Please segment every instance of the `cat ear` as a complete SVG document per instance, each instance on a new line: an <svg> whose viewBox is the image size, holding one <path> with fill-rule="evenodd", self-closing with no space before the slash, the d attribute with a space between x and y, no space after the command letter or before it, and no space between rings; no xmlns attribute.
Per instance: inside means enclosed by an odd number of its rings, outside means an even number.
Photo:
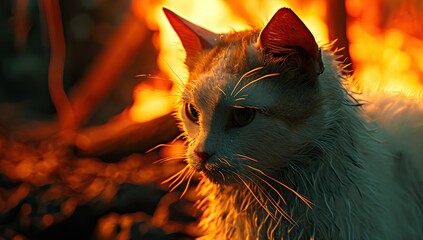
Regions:
<svg viewBox="0 0 423 240"><path fill-rule="evenodd" d="M186 52L186 63L188 64L191 59L195 57L203 51L209 49L213 48L222 39L223 35L214 33L191 22L179 16L167 8L162 8L165 14L173 28L179 37Z"/></svg>
<svg viewBox="0 0 423 240"><path fill-rule="evenodd" d="M303 66L306 71L316 76L322 73L324 69L323 65L321 52L311 32L306 26L292 10L288 8L282 8L276 12L276 13L262 31L258 39L257 46L267 53L277 56L282 56L285 54L289 55L294 52L299 48L303 50L307 55Z"/></svg>

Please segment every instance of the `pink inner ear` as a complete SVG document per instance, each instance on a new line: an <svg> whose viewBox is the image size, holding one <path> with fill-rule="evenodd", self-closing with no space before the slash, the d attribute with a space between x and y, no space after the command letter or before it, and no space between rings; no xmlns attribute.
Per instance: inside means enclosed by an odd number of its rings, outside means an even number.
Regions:
<svg viewBox="0 0 423 240"><path fill-rule="evenodd" d="M219 35L190 22L171 11L169 9L163 8L163 10L170 23L179 37L186 52L188 58L195 56L201 52L206 49L212 48L220 40Z"/></svg>
<svg viewBox="0 0 423 240"><path fill-rule="evenodd" d="M260 34L258 45L266 51L272 53L280 53L290 47L300 47L306 51L311 57L314 62L316 74L323 72L323 65L319 48L311 32L306 26L292 10L287 8L282 8L275 14Z"/></svg>

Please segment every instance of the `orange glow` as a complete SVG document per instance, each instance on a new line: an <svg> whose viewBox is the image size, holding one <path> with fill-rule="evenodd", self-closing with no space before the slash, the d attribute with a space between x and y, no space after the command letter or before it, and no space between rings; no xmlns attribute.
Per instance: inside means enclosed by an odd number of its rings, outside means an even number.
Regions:
<svg viewBox="0 0 423 240"><path fill-rule="evenodd" d="M61 205L61 210L64 215L69 216L73 213L77 205L77 202L73 199L71 198L67 200Z"/></svg>
<svg viewBox="0 0 423 240"><path fill-rule="evenodd" d="M169 24L162 11L163 6L170 8L178 14L189 20L214 32L226 32L246 29L252 26L263 26L280 7L290 7L295 11L310 29L319 44L324 44L328 42L328 30L325 22L326 14L326 1L318 0L310 0L302 4L296 1L280 0L270 0L266 1L252 0L243 1L239 5L234 1L225 1L221 0L208 2L191 0L183 1L162 1L155 6L151 6L145 15L149 28L160 31L154 42L159 51L158 64L161 71L179 83L174 86L171 92L155 91L138 86L134 95L134 104L130 111L130 115L133 120L141 122L149 120L165 114L171 111L174 100L167 99L166 95L173 95L177 94L180 83L184 83L188 76L183 60L185 58L183 48L176 34ZM349 0L345 2L349 18L347 31L350 44L350 52L355 71L354 77L358 91L375 92L400 93L407 96L423 97L422 85L423 67L423 41L416 37L406 33L404 28L419 29L420 22L410 17L402 19L408 22L391 27L389 22L399 22L392 17L383 21L382 5L377 2L368 3L363 0ZM134 0L133 11L138 12L143 11L146 5ZM404 3L398 11L404 15L404 11L411 8ZM383 29L381 23L385 24Z"/></svg>
<svg viewBox="0 0 423 240"><path fill-rule="evenodd" d="M392 94L399 93L406 96L412 96L416 98L423 98L422 82L423 70L423 61L420 56L423 56L423 41L406 32L407 28L413 28L413 22L408 22L401 25L401 29L392 25L398 20L392 18L388 20L384 29L380 29L376 20L369 22L368 17L365 17L356 19L349 24L348 32L348 36L350 40L350 50L355 69L355 78L358 83L360 92L384 92ZM357 1L364 5L364 0L351 0L347 2L348 12L352 11L351 15L359 15L364 16L374 14L367 8L358 9ZM423 35L423 31L419 34Z"/></svg>
<svg viewBox="0 0 423 240"><path fill-rule="evenodd" d="M134 91L134 106L130 110L130 115L131 119L137 122L145 122L164 115L172 111L173 107L172 97L169 96L169 91L158 90L152 89L143 89L142 86Z"/></svg>
<svg viewBox="0 0 423 240"><path fill-rule="evenodd" d="M13 237L12 240L24 240L28 238L23 237L25 236L19 235L17 235Z"/></svg>
<svg viewBox="0 0 423 240"><path fill-rule="evenodd" d="M25 216L29 215L32 211L32 208L30 204L26 203L22 205L21 210L21 214L25 215Z"/></svg>
<svg viewBox="0 0 423 240"><path fill-rule="evenodd" d="M60 1L38 1L48 7L47 13L50 25L52 62L50 73L51 94L57 108L59 129L80 129L93 113L94 109L114 90L121 76L150 37L147 27L156 32L152 40L159 53L157 60L159 72L137 73L138 84L133 90L133 105L108 123L106 128L94 127L81 130L75 141L80 150L96 147L106 149L117 145L108 139L96 142L103 135L117 136L116 132L131 132L138 139L140 131L133 131L134 122L146 122L174 111L177 97L189 74L183 63L185 56L181 42L162 12L162 7L167 7L188 20L217 33L235 31L264 26L280 7L291 7L310 29L319 45L328 43L328 26L326 22L327 0L225 0L201 1L197 0L161 1L132 0L130 13L121 16L121 23L105 47L79 82L69 93L69 101L63 91L62 75L65 50L59 29L54 25L60 17L56 9ZM19 211L20 218L13 225L19 224L19 230L32 229L32 225L44 228L60 223L88 204L117 208L118 204L127 204L126 195L153 200L159 195L146 194L143 187L150 185L160 189L161 199L154 212L146 214L144 210L125 214L109 212L97 221L96 239L128 239L131 231L147 232L151 226L163 229L165 233L188 232L192 235L201 235L195 224L177 226L170 214L180 213L168 211L170 205L179 209L186 205L173 205L181 196L180 192L164 193L168 187L159 183L186 166L186 141L182 138L146 154L133 150L140 142L136 142L127 157L107 155L102 159L96 159L96 154L81 155L59 138L51 138L48 133L41 134L33 129L23 131L38 137L28 139L19 131L14 132L14 122L10 127L11 138L17 135L17 140L9 140L9 136L3 138L2 134L9 135L9 130L0 125L0 170L11 186L0 186L0 214ZM346 9L349 16L347 32L350 52L354 69L354 91L376 95L380 93L399 94L423 100L423 5L416 9L420 0L345 0ZM24 44L27 32L27 0L18 0L16 4L17 13L15 29L17 45ZM195 201L194 188L190 187L182 202L187 205ZM11 229L5 229L7 239L27 239ZM164 133L152 128L140 134L160 136ZM146 54L142 58L145 64L157 59ZM46 122L46 131L56 131L54 124ZM17 119L21 114L11 113L9 117L0 116L0 122L17 114ZM131 145L126 137L121 147ZM148 149L153 138L146 138ZM31 119L16 122L16 126ZM140 221L147 223L135 228ZM170 124L176 129L175 122L171 120ZM162 129L170 129L157 124ZM89 138L91 131L96 133Z"/></svg>
<svg viewBox="0 0 423 240"><path fill-rule="evenodd" d="M112 213L108 215L99 220L98 226L97 229L97 235L99 239L113 239L114 231L115 227L117 224L119 220L119 216L117 214L113 213Z"/></svg>
<svg viewBox="0 0 423 240"><path fill-rule="evenodd" d="M45 226L43 227L47 227L53 224L54 222L54 218L51 214L47 214L43 216L42 219L42 224Z"/></svg>
<svg viewBox="0 0 423 240"><path fill-rule="evenodd" d="M247 28L246 23L234 15L223 1L163 1L162 5L174 10L182 16L202 26L206 26L211 30L217 32L227 32L233 30L241 30ZM162 12L162 6L159 5L150 11L150 14L147 18L149 26L153 29L158 29L160 33L156 42L155 43L160 50L158 61L160 69L173 79L184 82L188 75L186 68L183 64L183 59L186 57L179 39Z"/></svg>
<svg viewBox="0 0 423 240"><path fill-rule="evenodd" d="M146 20L149 27L154 30L159 30L160 34L155 37L155 46L159 49L160 53L158 59L158 63L160 70L176 82L171 91L162 91L152 90L140 83L134 91L134 103L130 110L131 119L138 122L144 122L156 118L172 111L176 98L170 96L176 95L180 89L177 87L185 82L188 76L187 70L183 63L185 56L181 42L162 12L162 7L164 6L173 10L185 18L216 33L243 30L256 26L260 27L264 25L280 7L293 7L314 34L318 42L323 43L327 42L327 27L323 21L325 14L325 5L324 1L314 1L300 8L297 4L287 1L273 0L265 1L251 0L243 2L240 11L233 11L234 6L229 5L232 3L220 0L207 2L205 1L186 0L188 1L162 1L159 5L153 6L147 11ZM136 14L145 10L146 5L138 1L134 0L132 6L133 10ZM166 81L157 79L157 82ZM256 9L260 9L259 13Z"/></svg>
<svg viewBox="0 0 423 240"><path fill-rule="evenodd" d="M244 1L240 5L238 11L234 11L234 5L231 9L230 3L221 0L208 2L191 0L189 1L163 1L162 4L151 10L147 18L149 25L152 29L158 29L160 33L155 45L161 50L158 61L160 69L174 80L184 82L188 75L187 71L182 61L185 57L182 45L179 39L162 12L162 7L164 6L173 10L178 14L195 23L217 33L243 30L249 29L253 26L262 27L280 7L292 7L307 25L315 36L318 42L327 42L327 28L323 20L325 15L325 6L324 1L313 1L301 8L292 1L271 0L265 1L252 0Z"/></svg>

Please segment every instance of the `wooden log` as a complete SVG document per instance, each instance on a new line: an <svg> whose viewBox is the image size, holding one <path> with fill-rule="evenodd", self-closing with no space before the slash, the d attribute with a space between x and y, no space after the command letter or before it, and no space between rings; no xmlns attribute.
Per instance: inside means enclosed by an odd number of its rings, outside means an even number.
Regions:
<svg viewBox="0 0 423 240"><path fill-rule="evenodd" d="M133 122L127 119L118 119L105 124L101 126L92 127L81 131L77 135L75 145L77 155L85 157L98 157L115 158L124 156L133 153L144 153L159 144L168 142L174 139L180 133L175 119L171 113L147 122L141 123Z"/></svg>

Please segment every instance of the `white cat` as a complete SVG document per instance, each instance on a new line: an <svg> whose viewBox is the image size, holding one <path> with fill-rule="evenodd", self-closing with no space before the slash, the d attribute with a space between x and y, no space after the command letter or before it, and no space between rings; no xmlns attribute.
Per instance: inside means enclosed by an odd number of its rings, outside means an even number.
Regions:
<svg viewBox="0 0 423 240"><path fill-rule="evenodd" d="M309 30L290 9L283 8L279 10L262 30L255 29L247 31L215 34L184 19L164 8L165 13L181 40L187 54L186 64L190 72L190 77L182 92L178 114L188 142L187 167L174 179L184 179L195 171L202 172L204 176L198 189L204 200L198 207L204 211L199 225L207 232L202 239L423 239L423 111L421 102L406 102L386 97L374 98L375 103L361 106L343 85L344 81L331 52L319 48Z"/></svg>

